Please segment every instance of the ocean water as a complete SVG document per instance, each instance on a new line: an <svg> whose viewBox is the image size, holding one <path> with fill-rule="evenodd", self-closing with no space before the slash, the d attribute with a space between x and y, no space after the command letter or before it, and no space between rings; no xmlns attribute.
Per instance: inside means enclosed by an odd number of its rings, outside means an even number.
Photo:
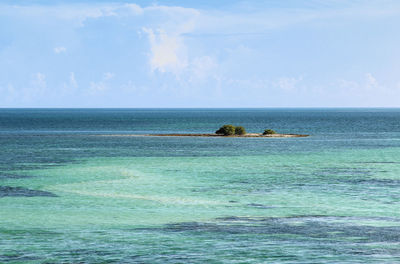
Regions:
<svg viewBox="0 0 400 264"><path fill-rule="evenodd" d="M400 263L400 109L0 109L0 263L319 263ZM209 133L228 123L245 126L248 132L261 132L268 127L283 133L311 134L306 138L201 138L114 136L124 134L171 133Z"/></svg>

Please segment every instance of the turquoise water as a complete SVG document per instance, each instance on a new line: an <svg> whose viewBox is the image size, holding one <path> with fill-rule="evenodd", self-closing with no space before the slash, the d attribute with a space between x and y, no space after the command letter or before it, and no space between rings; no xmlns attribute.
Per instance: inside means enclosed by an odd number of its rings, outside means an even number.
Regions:
<svg viewBox="0 0 400 264"><path fill-rule="evenodd" d="M0 263L291 263L400 263L400 109L115 109L0 109ZM194 138L162 137L117 137L111 135L179 132L207 133L226 123L245 126L249 132L259 132L266 128L272 128L283 133L302 133L312 135L307 138Z"/></svg>

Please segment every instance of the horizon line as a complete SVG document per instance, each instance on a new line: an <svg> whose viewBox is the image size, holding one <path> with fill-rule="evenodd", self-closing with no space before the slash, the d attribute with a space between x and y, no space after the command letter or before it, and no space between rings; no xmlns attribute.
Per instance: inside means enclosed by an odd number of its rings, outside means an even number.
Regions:
<svg viewBox="0 0 400 264"><path fill-rule="evenodd" d="M297 106L289 107L0 107L0 110L7 109L400 109L400 106L370 106L366 107L350 106L309 106L303 106L295 107Z"/></svg>

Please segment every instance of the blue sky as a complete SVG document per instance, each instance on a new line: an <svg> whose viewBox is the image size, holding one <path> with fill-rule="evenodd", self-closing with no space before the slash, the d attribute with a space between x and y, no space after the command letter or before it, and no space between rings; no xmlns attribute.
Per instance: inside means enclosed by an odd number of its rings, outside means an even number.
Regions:
<svg viewBox="0 0 400 264"><path fill-rule="evenodd" d="M346 1L342 0L310 1L185 1L177 0L155 1L65 1L57 0L17 1L5 0L0 3L0 107L400 107L400 1Z"/></svg>

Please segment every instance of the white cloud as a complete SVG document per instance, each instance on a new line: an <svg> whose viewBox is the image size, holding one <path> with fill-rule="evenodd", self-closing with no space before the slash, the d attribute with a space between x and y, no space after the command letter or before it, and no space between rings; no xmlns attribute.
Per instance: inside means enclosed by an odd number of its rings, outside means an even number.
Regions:
<svg viewBox="0 0 400 264"><path fill-rule="evenodd" d="M356 102L356 105L367 106L379 106L390 105L394 106L398 104L396 99L399 98L399 90L393 82L380 82L373 73L366 73L358 80L339 80L336 87L337 88L334 96L341 96L346 99L353 98L352 100L348 100L350 105Z"/></svg>
<svg viewBox="0 0 400 264"><path fill-rule="evenodd" d="M65 47L61 46L60 47L56 47L53 49L55 53L59 54L60 53L65 53L67 49Z"/></svg>
<svg viewBox="0 0 400 264"><path fill-rule="evenodd" d="M104 81L112 79L115 75L116 74L109 72L107 72L103 74L103 80L106 80Z"/></svg>
<svg viewBox="0 0 400 264"><path fill-rule="evenodd" d="M105 83L103 82L90 82L90 92L95 93L100 92L106 90L106 88L107 88Z"/></svg>
<svg viewBox="0 0 400 264"><path fill-rule="evenodd" d="M218 71L218 63L216 59L210 55L190 54L190 45L189 47L185 44L183 34L192 30L192 26L182 26L178 25L178 31L169 33L161 29L155 30L148 28L143 28L143 31L148 37L150 45L149 64L152 72L167 73L172 73L181 84L187 85L187 82L191 83L205 80L210 77L215 79L215 77Z"/></svg>
<svg viewBox="0 0 400 264"><path fill-rule="evenodd" d="M297 88L297 84L303 80L303 77L294 78L292 77L281 77L283 78L279 78L277 82L275 82L275 85L279 88L285 91L290 92L295 91Z"/></svg>
<svg viewBox="0 0 400 264"><path fill-rule="evenodd" d="M130 80L125 83L121 84L120 89L121 87L121 92L129 94L134 93L135 93L135 95L143 94L149 91L148 87L143 85L139 85L134 82L131 80Z"/></svg>
<svg viewBox="0 0 400 264"><path fill-rule="evenodd" d="M61 94L64 95L68 95L72 94L77 91L76 89L78 88L78 84L76 80L74 72L70 72L70 74L67 82L64 82L62 86Z"/></svg>
<svg viewBox="0 0 400 264"><path fill-rule="evenodd" d="M24 88L18 89L18 92L20 96L21 101L30 102L34 101L35 99L40 98L46 95L47 83L45 74L39 72L31 75L31 79L29 85L22 87ZM15 90L13 86L10 86L10 92L14 93L17 89L16 88Z"/></svg>
<svg viewBox="0 0 400 264"><path fill-rule="evenodd" d="M33 87L40 91L44 91L47 87L46 76L43 74L39 72L35 74L34 73L31 83Z"/></svg>
<svg viewBox="0 0 400 264"><path fill-rule="evenodd" d="M127 92L131 92L136 90L137 88L137 87L134 82L130 81L129 81L126 83L121 85L121 87L122 91Z"/></svg>
<svg viewBox="0 0 400 264"><path fill-rule="evenodd" d="M75 75L73 71L72 73L71 71L69 80L71 87L76 88L77 88L78 85L76 79L75 80Z"/></svg>
<svg viewBox="0 0 400 264"><path fill-rule="evenodd" d="M114 78L115 74L110 72L105 72L107 73L104 73L102 78L101 81L95 82L94 81L90 82L89 92L94 93L102 92L108 89L108 81Z"/></svg>
<svg viewBox="0 0 400 264"><path fill-rule="evenodd" d="M366 88L369 90L380 89L381 87L374 76L370 73L366 73L365 75L366 81Z"/></svg>
<svg viewBox="0 0 400 264"><path fill-rule="evenodd" d="M194 31L198 18L200 15L200 11L192 8L161 6L152 6L144 8L144 12L151 16L156 15L162 19L154 25L150 25L142 28L142 32L146 34L148 38L150 46L149 62L152 72L157 72L165 73L169 72L174 74L178 79L183 72L188 69L190 65L190 61L188 48L185 42L184 35Z"/></svg>
<svg viewBox="0 0 400 264"><path fill-rule="evenodd" d="M355 94L366 95L370 94L380 93L383 88L384 90L384 87L380 85L375 77L370 73L365 73L364 78L358 81L341 79L337 81L334 85L336 84L336 92L340 94Z"/></svg>
<svg viewBox="0 0 400 264"><path fill-rule="evenodd" d="M150 64L152 71L167 72L171 72L177 75L184 69L188 66L188 62L185 45L183 43L183 39L177 34L167 34L164 30L160 29L156 32L153 31L153 29L143 28L143 30L148 36L150 44L150 48L151 52L150 57Z"/></svg>

